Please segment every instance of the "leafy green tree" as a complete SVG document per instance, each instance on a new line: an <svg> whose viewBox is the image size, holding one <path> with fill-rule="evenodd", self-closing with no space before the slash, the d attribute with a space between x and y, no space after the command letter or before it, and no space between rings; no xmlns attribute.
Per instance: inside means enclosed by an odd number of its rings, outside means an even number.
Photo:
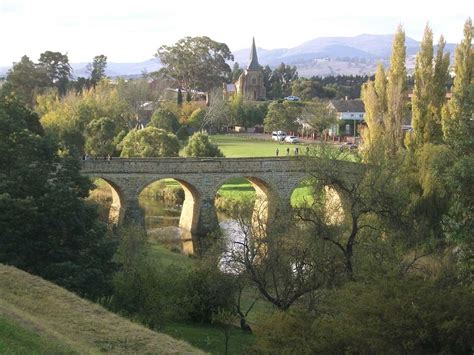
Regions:
<svg viewBox="0 0 474 355"><path fill-rule="evenodd" d="M300 78L292 82L292 95L300 97L303 100L310 100L317 97L322 97L323 88L321 84L317 81L312 78L311 79L305 78Z"/></svg>
<svg viewBox="0 0 474 355"><path fill-rule="evenodd" d="M91 182L80 174L80 166L77 158L65 150L49 137L44 136L36 114L30 111L11 98L0 98L0 262L12 265L52 281L62 286L86 296L95 298L109 292L111 274L115 268L112 258L115 251L115 241L106 235L105 227L98 222L96 208L83 202L92 186Z"/></svg>
<svg viewBox="0 0 474 355"><path fill-rule="evenodd" d="M281 63L278 67L274 69L271 75L270 80L270 97L275 99L290 95L291 93L291 87L293 82L298 79L298 73L296 67L288 65Z"/></svg>
<svg viewBox="0 0 474 355"><path fill-rule="evenodd" d="M240 67L238 62L235 62L233 66L232 71L230 75L231 82L234 83L238 80L240 76L244 71L241 67Z"/></svg>
<svg viewBox="0 0 474 355"><path fill-rule="evenodd" d="M192 113L187 122L188 123L190 127L197 128L201 127L203 120L204 122L205 113L206 113L204 109L200 108L199 108L192 112Z"/></svg>
<svg viewBox="0 0 474 355"><path fill-rule="evenodd" d="M92 120L104 117L110 118L115 124L115 134L123 130L126 131L133 127L133 110L125 100L119 95L118 88L106 81L101 81L97 86L78 94L71 92L60 99L56 95L51 93L38 96L36 110L41 114L41 121L47 132L55 135L65 144L69 146L74 146L78 152L83 153L86 135L86 127Z"/></svg>
<svg viewBox="0 0 474 355"><path fill-rule="evenodd" d="M289 101L279 102L276 101L271 103L268 107L268 112L264 120L264 125L265 131L270 132L276 130L286 131L290 131L294 132L297 131L298 127L297 119L300 118L301 113L303 108L303 104L299 102L291 102Z"/></svg>
<svg viewBox="0 0 474 355"><path fill-rule="evenodd" d="M178 81L180 87L183 87L188 93L192 90L199 90L208 93L214 88L219 86L225 81L226 76L232 71L226 61L233 60L233 55L226 44L214 41L208 37L203 36L201 37L186 37L180 40L174 46L164 46L160 47L155 55L158 57L164 66L163 71Z"/></svg>
<svg viewBox="0 0 474 355"><path fill-rule="evenodd" d="M96 83L99 83L101 79L107 77L105 76L105 72L107 65L107 56L103 55L98 55L93 58L93 62L88 65L88 70L90 73L90 81L93 87L94 86L98 84Z"/></svg>
<svg viewBox="0 0 474 355"><path fill-rule="evenodd" d="M402 126L406 113L407 89L406 74L406 56L405 33L401 25L399 26L394 38L390 62L390 68L387 77L388 81L387 92L388 113L385 119L385 138L387 142L388 153L394 155L401 148L403 135Z"/></svg>
<svg viewBox="0 0 474 355"><path fill-rule="evenodd" d="M452 97L443 110L442 124L445 141L454 152L456 157L453 161L453 165L445 176L447 190L451 197L451 206L443 222L446 233L450 239L469 244L472 240L474 204L473 194L471 193L474 176L473 164L474 160L474 122L472 118L474 113L474 51L472 47L473 28L472 21L469 17L464 26L464 39L456 49L455 63L454 70L456 74L452 91Z"/></svg>
<svg viewBox="0 0 474 355"><path fill-rule="evenodd" d="M455 56L455 67L454 65L455 76L452 91L452 99L450 100L443 113L443 130L445 142L454 149L461 154L467 154L472 153L474 146L474 124L472 119L474 110L474 51L472 47L473 27L470 17L464 25L464 38L460 44L456 49Z"/></svg>
<svg viewBox="0 0 474 355"><path fill-rule="evenodd" d="M44 71L49 82L49 86L53 86L57 88L60 96L65 95L72 75L72 71L67 54L63 54L59 52L46 51L40 55L38 66L40 70Z"/></svg>
<svg viewBox="0 0 474 355"><path fill-rule="evenodd" d="M365 121L367 125L367 129L363 130L363 136L364 140L363 147L363 152L365 160L369 162L379 159L384 149L384 143L383 136L385 129L385 125L384 124L387 113L387 80L382 63L378 63L374 81L369 81L362 86L361 96L364 103L366 112Z"/></svg>
<svg viewBox="0 0 474 355"><path fill-rule="evenodd" d="M2 91L7 95L10 93L14 93L23 103L31 107L33 107L35 103L35 97L40 91L48 86L48 79L44 71L39 71L35 63L30 60L28 56L24 55L19 62L14 64L12 68L8 72L6 79L6 82L2 88Z"/></svg>
<svg viewBox="0 0 474 355"><path fill-rule="evenodd" d="M179 142L176 136L161 129L151 126L138 130L135 129L130 131L121 143L122 150L121 153L121 157L169 157L178 156L179 148Z"/></svg>
<svg viewBox="0 0 474 355"><path fill-rule="evenodd" d="M324 130L330 127L336 120L336 114L334 110L330 110L328 106L328 102L324 101L313 101L305 103L301 115L301 120L310 128L307 130L320 134Z"/></svg>
<svg viewBox="0 0 474 355"><path fill-rule="evenodd" d="M421 44L419 53L417 55L416 60L414 77L415 83L413 90L412 107L412 123L414 130L415 144L419 146L423 144L426 140L426 124L429 119L430 109L430 100L434 84L433 81L433 34L431 29L427 24Z"/></svg>
<svg viewBox="0 0 474 355"><path fill-rule="evenodd" d="M150 124L155 127L172 133L176 133L180 126L177 118L173 112L165 108L160 108L155 111L152 116Z"/></svg>
<svg viewBox="0 0 474 355"><path fill-rule="evenodd" d="M185 155L191 157L223 157L223 154L218 147L209 141L209 137L206 133L196 132L190 138L184 150Z"/></svg>
<svg viewBox="0 0 474 355"><path fill-rule="evenodd" d="M85 152L93 156L100 156L104 157L108 155L112 155L114 150L115 126L114 121L106 117L101 117L103 118L94 119L87 125L86 129Z"/></svg>
<svg viewBox="0 0 474 355"><path fill-rule="evenodd" d="M278 313L266 320L257 331L256 353L293 353L304 354L353 353L396 354L403 353L432 354L470 354L472 350L472 333L474 329L470 320L473 315L471 304L474 300L472 292L466 287L454 288L443 287L432 281L411 275L400 277L388 275L370 283L352 282L340 289L329 292L318 309L317 316L313 318L308 312Z"/></svg>

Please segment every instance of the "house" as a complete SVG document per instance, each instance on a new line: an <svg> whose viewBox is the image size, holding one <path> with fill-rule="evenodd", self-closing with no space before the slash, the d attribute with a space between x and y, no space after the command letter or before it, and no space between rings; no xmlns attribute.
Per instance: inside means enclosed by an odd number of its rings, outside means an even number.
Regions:
<svg viewBox="0 0 474 355"><path fill-rule="evenodd" d="M250 54L249 64L246 70L242 73L237 81L233 84L224 84L224 96L229 97L236 93L242 96L244 100L249 100L253 101L266 99L266 89L264 85L264 80L263 71L259 63L254 39L253 38Z"/></svg>
<svg viewBox="0 0 474 355"><path fill-rule="evenodd" d="M365 110L364 103L360 100L348 100L347 98L343 100L331 100L328 105L328 108L336 112L336 116L337 122L331 127L329 135L333 136L351 136L355 137L359 135L359 126L364 122Z"/></svg>

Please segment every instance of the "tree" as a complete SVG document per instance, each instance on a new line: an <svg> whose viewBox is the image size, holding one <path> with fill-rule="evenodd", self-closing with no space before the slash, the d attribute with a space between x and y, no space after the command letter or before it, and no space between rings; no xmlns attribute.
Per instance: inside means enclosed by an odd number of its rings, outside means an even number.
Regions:
<svg viewBox="0 0 474 355"><path fill-rule="evenodd" d="M225 81L226 76L232 71L226 61L235 59L226 44L213 41L208 37L186 37L180 40L174 46L161 46L155 54L164 66L163 71L178 81L178 86L184 88L188 93L192 90L198 90L203 91L209 94L212 88L218 87Z"/></svg>
<svg viewBox="0 0 474 355"><path fill-rule="evenodd" d="M439 143L443 141L442 124L442 109L446 102L446 94L449 77L449 71L450 57L449 53L444 53L445 43L443 36L441 36L438 43L438 48L434 62L433 85L431 105L431 119L427 122L426 133L428 142Z"/></svg>
<svg viewBox="0 0 474 355"><path fill-rule="evenodd" d="M303 100L310 100L316 97L322 97L323 88L321 84L313 78L310 79L306 78L300 78L292 82L292 95L300 97Z"/></svg>
<svg viewBox="0 0 474 355"><path fill-rule="evenodd" d="M473 26L470 17L466 22L464 28L464 38L460 45L456 48L455 63L454 69L455 73L454 83L452 89L452 98L445 106L443 110L442 125L445 141L455 154L456 158L452 159L453 165L444 176L447 190L451 198L451 204L448 212L444 218L443 225L449 239L468 244L472 239L472 231L474 224L472 217L474 210L474 201L473 194L468 192L472 190L472 186L474 179L474 171L473 167L474 157L474 122L472 118L474 113L474 51L472 47L472 38Z"/></svg>
<svg viewBox="0 0 474 355"><path fill-rule="evenodd" d="M385 119L385 135L387 143L387 147L389 155L393 155L402 147L402 125L404 121L406 112L407 91L406 74L407 76L405 63L406 59L405 32L401 26L399 26L395 35L392 50L390 62L390 68L387 75L388 79L387 94L388 113Z"/></svg>
<svg viewBox="0 0 474 355"><path fill-rule="evenodd" d="M98 55L93 58L93 62L89 64L87 68L90 73L90 80L92 85L95 86L101 79L105 77L105 72L107 65L107 56L103 55Z"/></svg>
<svg viewBox="0 0 474 355"><path fill-rule="evenodd" d="M190 116L187 122L187 124L191 127L196 128L200 128L204 119L206 113L204 109L203 108L199 108L195 110L194 110Z"/></svg>
<svg viewBox="0 0 474 355"><path fill-rule="evenodd" d="M470 318L474 316L471 304L474 298L468 287L450 288L431 280L414 275L399 276L386 275L369 283L353 282L329 292L323 298L315 316L303 310L292 313L277 313L262 323L257 332L256 353L339 354L350 353L397 354L401 353L434 354L470 354L472 345L471 335L474 330Z"/></svg>
<svg viewBox="0 0 474 355"><path fill-rule="evenodd" d="M270 97L275 98L273 99L285 97L291 94L291 87L293 82L298 79L298 74L296 66L285 65L283 62L278 67L274 69L271 75L270 80Z"/></svg>
<svg viewBox="0 0 474 355"><path fill-rule="evenodd" d="M115 129L115 125L114 121L106 117L101 117L103 118L94 119L87 125L86 130L85 151L92 156L100 156L104 157L108 155L112 155L114 148Z"/></svg>
<svg viewBox="0 0 474 355"><path fill-rule="evenodd" d="M358 172L351 180L340 174L340 160L347 160L345 151L335 150L328 147L322 146L317 150L313 150L314 157L305 161L307 171L310 176L309 182L312 187L313 195L311 206L304 206L298 209L297 214L302 221L308 223L308 228L313 228L314 237L334 245L344 258L346 272L349 277L353 277L353 262L354 250L363 229L376 228L381 219L386 223L400 223L402 207L407 205L407 190L397 174L401 168L401 163L395 159L387 160L381 159L370 164L354 166L353 170Z"/></svg>
<svg viewBox="0 0 474 355"><path fill-rule="evenodd" d="M374 81L369 81L362 86L361 96L365 106L366 111L365 120L367 124L367 129L363 130L363 136L364 140L363 147L363 152L365 160L369 162L379 159L384 149L384 143L383 136L385 129L385 120L387 113L387 81L383 65L379 62L376 72Z"/></svg>
<svg viewBox="0 0 474 355"><path fill-rule="evenodd" d="M72 75L72 71L67 54L63 54L59 52L46 51L40 55L38 66L40 70L44 71L49 82L49 86L53 86L57 88L60 96L64 96L67 90L69 81Z"/></svg>
<svg viewBox="0 0 474 355"><path fill-rule="evenodd" d="M169 110L165 108L160 108L154 112L151 118L150 124L154 127L164 130L171 133L176 133L180 126L177 118L174 113Z"/></svg>
<svg viewBox="0 0 474 355"><path fill-rule="evenodd" d="M268 112L264 120L264 125L265 131L270 132L276 130L286 131L290 131L294 132L298 130L298 125L297 120L300 116L303 108L303 104L298 102L294 102L286 101L280 103L275 101L271 103L268 107Z"/></svg>
<svg viewBox="0 0 474 355"><path fill-rule="evenodd" d="M472 21L469 17L464 26L464 38L456 49L455 56L455 64L454 68L455 76L452 91L452 98L443 111L443 130L445 142L454 149L461 154L467 154L472 153L474 146L474 125L472 120L474 109L474 73L474 51L472 47L473 28Z"/></svg>
<svg viewBox="0 0 474 355"><path fill-rule="evenodd" d="M171 157L178 156L179 148L179 142L176 136L161 129L151 126L150 126L140 130L131 130L125 137L121 143L122 152L121 153L121 157Z"/></svg>
<svg viewBox="0 0 474 355"><path fill-rule="evenodd" d="M328 106L328 102L322 101L312 101L305 104L301 114L301 120L310 127L309 130L315 132L319 134L325 129L330 127L336 120L336 114L334 110L330 110Z"/></svg>
<svg viewBox="0 0 474 355"><path fill-rule="evenodd" d="M28 56L24 55L19 62L14 64L12 68L8 72L6 79L6 82L2 88L2 90L7 95L10 93L14 93L22 102L30 107L33 107L35 103L35 98L41 89L43 89L48 86L48 79L44 71L39 71L35 63L30 60Z"/></svg>
<svg viewBox="0 0 474 355"><path fill-rule="evenodd" d="M222 153L218 147L209 141L209 137L206 133L196 132L191 137L188 142L188 143L184 149L184 154L189 157L223 157Z"/></svg>
<svg viewBox="0 0 474 355"><path fill-rule="evenodd" d="M232 71L230 76L232 84L233 83L235 83L240 77L240 75L245 71L240 67L238 62L235 62L233 66Z"/></svg>
<svg viewBox="0 0 474 355"><path fill-rule="evenodd" d="M208 106L205 110L205 113L202 119L200 128L201 130L218 131L224 126L225 126L231 123L228 121L229 113L229 109L227 101L223 100L221 91L214 90L211 94L211 98L212 97Z"/></svg>
<svg viewBox="0 0 474 355"><path fill-rule="evenodd" d="M50 137L44 136L36 114L30 111L11 98L0 98L0 262L13 265L26 271L35 274L88 297L99 297L109 292L111 274L115 269L112 257L115 251L115 241L106 235L105 226L98 222L96 209L92 205L86 204L84 200L92 186L91 182L80 174L80 166L76 156L63 149Z"/></svg>
<svg viewBox="0 0 474 355"><path fill-rule="evenodd" d="M245 204L240 206L238 216L242 236L226 253L226 268L244 276L258 291L262 298L269 302L279 310L286 311L306 297L309 304L317 291L335 284L344 267L342 259L337 257L336 250L332 247L312 238L296 221L291 211L280 208L278 218L272 219L270 223L265 222L262 218L266 215L265 205L261 205L256 204L257 212L249 216L248 211L253 210L253 206Z"/></svg>
<svg viewBox="0 0 474 355"><path fill-rule="evenodd" d="M412 107L412 125L414 130L415 144L418 146L422 145L427 139L426 126L429 119L430 99L432 94L433 86L433 36L432 31L428 25L425 28L424 36L421 43L420 50L417 55L416 60L414 78L415 82L413 90Z"/></svg>

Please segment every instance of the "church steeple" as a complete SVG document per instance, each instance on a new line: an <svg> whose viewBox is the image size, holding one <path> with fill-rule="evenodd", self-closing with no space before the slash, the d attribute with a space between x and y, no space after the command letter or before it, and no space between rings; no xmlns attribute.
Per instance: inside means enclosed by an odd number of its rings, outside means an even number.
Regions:
<svg viewBox="0 0 474 355"><path fill-rule="evenodd" d="M250 57L249 64L247 70L260 70L260 66L258 62L258 60L256 48L255 44L255 40L253 37L252 45L250 53Z"/></svg>

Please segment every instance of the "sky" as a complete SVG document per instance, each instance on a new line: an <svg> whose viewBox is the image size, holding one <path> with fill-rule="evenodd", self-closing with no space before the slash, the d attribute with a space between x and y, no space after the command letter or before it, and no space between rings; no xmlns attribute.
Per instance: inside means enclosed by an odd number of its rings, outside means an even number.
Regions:
<svg viewBox="0 0 474 355"><path fill-rule="evenodd" d="M474 13L474 0L453 0L449 1L431 0L331 0L241 0L237 1L213 0L181 0L175 1L141 0L0 0L0 66L10 66L26 54L35 62L45 50L57 51L68 54L70 62L90 62L95 55L105 54L110 62L140 62L151 58L161 45L169 45L186 36L208 36L216 41L226 43L232 51L249 47L253 36L255 36L257 47L268 49L293 47L317 37L328 36L354 36L365 33L376 34L387 34L394 33L398 24L402 24L408 36L420 41L427 21L432 28L436 39L443 33L448 42L457 43L461 40L465 20Z"/></svg>

